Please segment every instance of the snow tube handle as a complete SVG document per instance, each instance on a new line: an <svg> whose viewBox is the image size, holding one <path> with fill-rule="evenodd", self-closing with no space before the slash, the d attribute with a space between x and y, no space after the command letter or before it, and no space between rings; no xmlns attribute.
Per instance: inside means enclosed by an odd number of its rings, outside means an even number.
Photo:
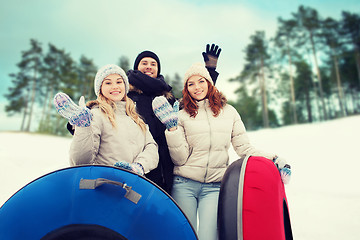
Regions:
<svg viewBox="0 0 360 240"><path fill-rule="evenodd" d="M136 204L137 204L140 199L142 196L138 193L131 189L133 188L125 183L123 183L115 181L102 178L98 178L96 179L81 179L79 184L79 188L82 189L95 189L100 186L104 184L111 184L120 186L126 190L125 198Z"/></svg>

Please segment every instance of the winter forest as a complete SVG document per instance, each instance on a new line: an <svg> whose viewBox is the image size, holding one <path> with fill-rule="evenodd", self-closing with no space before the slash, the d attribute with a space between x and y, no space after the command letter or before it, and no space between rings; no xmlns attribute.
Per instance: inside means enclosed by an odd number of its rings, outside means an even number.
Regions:
<svg viewBox="0 0 360 240"><path fill-rule="evenodd" d="M240 112L247 129L251 130L295 124L317 122L358 114L360 109L360 14L351 12L343 11L340 19L335 19L321 15L319 11L310 7L299 6L297 10L291 13L291 17L287 19L279 16L277 20L278 27L275 36L266 36L264 31L260 29L251 34L248 44L242 49L245 55L245 66L239 66L239 76L224 81L237 82L236 99L229 102ZM12 83L6 95L7 101L5 110L9 116L16 114L23 116L19 131L30 131L32 124L38 124L36 132L58 135L64 135L68 132L64 127L66 120L60 117L53 106L53 96L58 92L66 92L74 101L83 95L87 100L96 99L93 90L93 80L98 67L93 59L86 57L84 53L79 60L72 59L71 54L61 47L49 43L45 46L39 39L30 39L30 47L22 51L20 60L17 64L17 72L9 73ZM166 81L173 87L173 92L176 97L181 98L182 82L182 73L174 73L173 76L165 76ZM125 71L130 70L131 60L126 56L119 56L118 63ZM34 121L35 114L41 121Z"/></svg>

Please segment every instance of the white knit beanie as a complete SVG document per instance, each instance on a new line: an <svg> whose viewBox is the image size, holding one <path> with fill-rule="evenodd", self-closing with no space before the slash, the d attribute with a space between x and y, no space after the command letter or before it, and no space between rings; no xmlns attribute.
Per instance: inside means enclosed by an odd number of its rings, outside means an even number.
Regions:
<svg viewBox="0 0 360 240"><path fill-rule="evenodd" d="M195 75L199 75L203 77L209 81L212 85L214 85L211 77L207 69L204 64L199 62L200 63L195 63L189 68L185 74L184 79L184 85L185 85L187 81L190 77Z"/></svg>
<svg viewBox="0 0 360 240"><path fill-rule="evenodd" d="M100 68L97 73L94 80L94 89L96 96L98 96L100 91L101 86L104 79L108 76L112 74L119 74L122 78L124 81L126 94L128 93L129 89L129 84L127 76L124 70L118 66L114 64L109 64Z"/></svg>

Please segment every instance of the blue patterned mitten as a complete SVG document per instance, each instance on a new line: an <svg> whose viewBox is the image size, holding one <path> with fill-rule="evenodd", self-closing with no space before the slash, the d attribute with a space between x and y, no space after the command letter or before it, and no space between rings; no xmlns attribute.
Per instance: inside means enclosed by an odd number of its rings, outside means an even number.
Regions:
<svg viewBox="0 0 360 240"><path fill-rule="evenodd" d="M141 164L139 163L131 163L120 161L114 164L115 167L118 167L122 169L129 170L139 175L143 176L144 174L144 170Z"/></svg>
<svg viewBox="0 0 360 240"><path fill-rule="evenodd" d="M60 92L55 95L54 100L54 104L57 111L60 115L67 119L68 119L70 124L75 125L79 127L89 127L92 119L92 114L89 109L85 106L85 101L83 96L80 98L79 103L80 107L74 103L69 96L64 93Z"/></svg>
<svg viewBox="0 0 360 240"><path fill-rule="evenodd" d="M288 164L286 162L283 158L275 157L273 160L274 163L278 169L279 170L282 181L284 184L288 184L290 182L291 174L291 166Z"/></svg>
<svg viewBox="0 0 360 240"><path fill-rule="evenodd" d="M166 127L168 129L175 127L178 125L178 121L179 103L178 101L175 102L173 107L172 107L164 96L160 96L155 98L152 102L152 106L154 113L157 117Z"/></svg>

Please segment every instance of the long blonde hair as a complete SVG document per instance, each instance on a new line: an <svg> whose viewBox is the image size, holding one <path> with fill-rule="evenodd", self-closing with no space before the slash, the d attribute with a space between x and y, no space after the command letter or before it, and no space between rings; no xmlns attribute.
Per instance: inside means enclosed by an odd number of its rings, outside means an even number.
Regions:
<svg viewBox="0 0 360 240"><path fill-rule="evenodd" d="M101 110L108 118L113 127L116 128L115 113L116 107L117 109L115 102L105 97L105 96L100 92L96 101L98 105ZM125 108L126 112L127 115L139 126L144 133L145 133L146 129L146 125L145 123L136 110L135 103L126 95L125 94L124 98L126 102Z"/></svg>

